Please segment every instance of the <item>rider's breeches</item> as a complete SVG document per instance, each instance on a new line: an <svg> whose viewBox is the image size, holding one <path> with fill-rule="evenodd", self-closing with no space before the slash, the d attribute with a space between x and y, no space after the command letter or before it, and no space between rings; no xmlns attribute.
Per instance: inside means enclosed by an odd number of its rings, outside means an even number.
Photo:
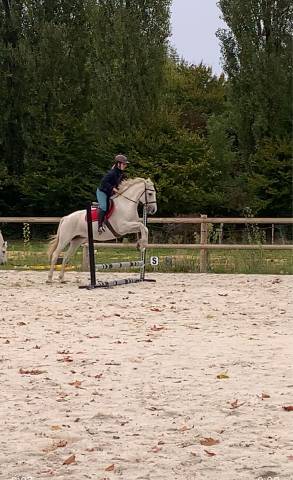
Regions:
<svg viewBox="0 0 293 480"><path fill-rule="evenodd" d="M105 211L106 212L108 208L108 200L107 195L103 192L99 190L99 187L96 192L97 201L98 201L100 208L100 209Z"/></svg>

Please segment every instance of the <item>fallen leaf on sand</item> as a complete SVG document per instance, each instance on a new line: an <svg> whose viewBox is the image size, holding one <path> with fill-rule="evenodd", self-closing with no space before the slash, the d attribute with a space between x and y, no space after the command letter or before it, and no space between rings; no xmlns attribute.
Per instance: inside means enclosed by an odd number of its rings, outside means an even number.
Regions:
<svg viewBox="0 0 293 480"><path fill-rule="evenodd" d="M59 425L52 425L50 428L55 431L56 430L60 430L63 428Z"/></svg>
<svg viewBox="0 0 293 480"><path fill-rule="evenodd" d="M70 456L63 462L63 465L68 465L76 462L75 456L74 454Z"/></svg>
<svg viewBox="0 0 293 480"><path fill-rule="evenodd" d="M104 471L114 471L115 466L116 465L112 464L104 469L106 470Z"/></svg>
<svg viewBox="0 0 293 480"><path fill-rule="evenodd" d="M82 381L76 380L77 381L69 382L69 385L73 386L77 388L79 388L81 385Z"/></svg>
<svg viewBox="0 0 293 480"><path fill-rule="evenodd" d="M217 375L217 378L220 379L226 379L230 377L228 375L226 370L225 372L223 372Z"/></svg>
<svg viewBox="0 0 293 480"><path fill-rule="evenodd" d="M67 445L67 441L65 440L61 440L57 442L56 445L57 448L61 448L66 446Z"/></svg>
<svg viewBox="0 0 293 480"><path fill-rule="evenodd" d="M178 429L179 432L184 432L190 430L194 428L194 426L190 427L188 427L185 425Z"/></svg>
<svg viewBox="0 0 293 480"><path fill-rule="evenodd" d="M204 438L200 440L200 444L204 446L212 446L220 443L219 440L214 439L210 437L206 437L208 438Z"/></svg>
<svg viewBox="0 0 293 480"><path fill-rule="evenodd" d="M19 371L20 374L27 375L37 375L45 373L47 373L46 371L37 369L26 370L22 368L20 368Z"/></svg>
<svg viewBox="0 0 293 480"><path fill-rule="evenodd" d="M162 310L156 307L154 307L150 309L152 311L159 312L163 311Z"/></svg>
<svg viewBox="0 0 293 480"><path fill-rule="evenodd" d="M150 450L154 453L157 453L163 449L157 446L154 447Z"/></svg>
<svg viewBox="0 0 293 480"><path fill-rule="evenodd" d="M234 409L239 408L241 406L245 404L245 402L238 403L238 399L234 400L236 401L230 402L231 407L229 408Z"/></svg>
<svg viewBox="0 0 293 480"><path fill-rule="evenodd" d="M56 450L56 449L65 447L67 445L67 441L65 440L61 440L57 442L55 442L51 445L43 449L44 452L48 453Z"/></svg>
<svg viewBox="0 0 293 480"><path fill-rule="evenodd" d="M71 357L67 356L64 357L60 359L57 359L57 361L61 362L65 362L69 363L74 361L73 360Z"/></svg>
<svg viewBox="0 0 293 480"><path fill-rule="evenodd" d="M207 451L209 450L204 450L207 454L209 456L215 456L216 454L212 452Z"/></svg>
<svg viewBox="0 0 293 480"><path fill-rule="evenodd" d="M271 396L265 393L260 394L262 395L256 395L262 400L263 400L267 398L271 398L269 397Z"/></svg>
<svg viewBox="0 0 293 480"><path fill-rule="evenodd" d="M164 329L164 326L161 326L153 325L151 328L152 331L159 331Z"/></svg>
<svg viewBox="0 0 293 480"><path fill-rule="evenodd" d="M286 411L293 411L293 406L289 405L291 406L283 406L283 409Z"/></svg>

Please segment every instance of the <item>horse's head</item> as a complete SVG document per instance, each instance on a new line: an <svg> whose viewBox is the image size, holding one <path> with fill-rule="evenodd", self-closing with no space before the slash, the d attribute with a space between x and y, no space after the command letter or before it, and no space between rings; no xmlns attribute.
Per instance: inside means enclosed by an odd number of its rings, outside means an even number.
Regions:
<svg viewBox="0 0 293 480"><path fill-rule="evenodd" d="M153 183L150 179L138 178L124 180L121 184L119 188L119 195L136 204L140 203L146 206L147 213L151 214L155 214L157 210L156 190Z"/></svg>
<svg viewBox="0 0 293 480"><path fill-rule="evenodd" d="M0 230L0 264L3 264L7 262L7 242L5 241L4 240Z"/></svg>
<svg viewBox="0 0 293 480"><path fill-rule="evenodd" d="M152 215L156 213L157 209L157 205L156 192L153 182L152 182L149 177L145 182L145 189L140 198L140 202L144 205L146 206L147 210L148 213Z"/></svg>

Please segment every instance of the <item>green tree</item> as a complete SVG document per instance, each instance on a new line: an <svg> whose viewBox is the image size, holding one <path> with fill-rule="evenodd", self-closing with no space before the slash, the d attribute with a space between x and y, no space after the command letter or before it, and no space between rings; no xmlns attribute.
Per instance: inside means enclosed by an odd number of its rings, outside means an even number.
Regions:
<svg viewBox="0 0 293 480"><path fill-rule="evenodd" d="M176 56L172 55L167 65L167 77L168 81L167 92L167 102L169 110L177 113L178 122L180 126L189 130L204 134L207 134L207 123L210 116L223 113L225 106L225 83L224 76L218 77L212 73L212 69L202 64L196 65L191 65L184 61L178 60Z"/></svg>
<svg viewBox="0 0 293 480"><path fill-rule="evenodd" d="M28 112L26 126L25 172L22 177L21 188L25 203L30 210L36 210L41 213L67 211L74 206L81 206L82 201L79 197L89 195L90 174L97 159L95 150L96 140L95 126L91 120L93 105L94 86L91 80L89 61L92 40L91 25L94 2L88 0L80 1L72 1L62 0L62 2L40 2L32 1L28 14L25 33L25 45L27 49L27 74L28 78L27 105Z"/></svg>
<svg viewBox="0 0 293 480"><path fill-rule="evenodd" d="M258 142L266 137L283 136L287 132L291 132L292 122L291 82L292 78L292 30L293 8L291 0L248 0L244 2L240 0L220 0L219 5L228 28L219 30L218 35L221 42L225 73L227 73L231 88L230 93L237 122L237 129L240 146L244 153L250 154L255 152Z"/></svg>
<svg viewBox="0 0 293 480"><path fill-rule="evenodd" d="M292 200L292 153L293 149L292 140L273 138L275 139L265 139L259 147L256 153L253 157L254 166L250 181L250 186L255 199L252 205L255 211L261 211L272 216L292 216L293 207Z"/></svg>
<svg viewBox="0 0 293 480"><path fill-rule="evenodd" d="M67 209L80 206L93 195L100 175L109 166L115 152L119 150L127 151L132 134L137 128L150 123L160 109L161 90L164 82L164 66L166 59L169 30L169 10L170 0L114 0L14 0L10 1L0 0L0 61L2 74L0 80L1 109L0 132L1 174L0 184L1 198L0 208L7 212L20 209L29 213L64 212L64 203Z"/></svg>
<svg viewBox="0 0 293 480"><path fill-rule="evenodd" d="M23 149L22 131L23 115L23 107L24 99L23 84L21 80L23 73L22 56L19 47L21 32L21 18L22 10L19 5L13 10L9 1L3 0L0 5L0 31L1 35L0 52L0 62L1 68L0 85L1 127L0 146L1 158L5 157L8 173L12 175L22 171Z"/></svg>
<svg viewBox="0 0 293 480"><path fill-rule="evenodd" d="M220 0L219 3L227 28L218 31L218 36L221 42L224 66L228 79L227 93L229 100L230 124L238 151L236 168L241 179L246 183L244 189L247 193L247 202L255 208L254 213L291 213L290 188L291 165L288 161L292 132L292 32L293 4L288 0ZM277 189L268 188L276 183L274 176L282 171L282 181L277 185L283 189L279 191L279 203ZM280 155L280 151L287 152Z"/></svg>
<svg viewBox="0 0 293 480"><path fill-rule="evenodd" d="M94 75L97 79L97 90L95 94L96 110L99 129L103 135L107 132L122 134L147 124L154 115L159 106L164 78L164 67L166 60L169 31L169 7L172 0L99 0L94 31L95 50L92 64L94 68Z"/></svg>

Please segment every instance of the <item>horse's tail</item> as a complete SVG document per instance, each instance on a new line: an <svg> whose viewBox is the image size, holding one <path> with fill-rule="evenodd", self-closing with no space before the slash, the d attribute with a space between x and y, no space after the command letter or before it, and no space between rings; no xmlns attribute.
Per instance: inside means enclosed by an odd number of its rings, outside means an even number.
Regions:
<svg viewBox="0 0 293 480"><path fill-rule="evenodd" d="M48 256L50 261L51 261L53 253L55 251L59 241L60 228L63 220L63 217L60 221L57 232L57 234L55 235L50 236L50 241L48 246L47 253Z"/></svg>

